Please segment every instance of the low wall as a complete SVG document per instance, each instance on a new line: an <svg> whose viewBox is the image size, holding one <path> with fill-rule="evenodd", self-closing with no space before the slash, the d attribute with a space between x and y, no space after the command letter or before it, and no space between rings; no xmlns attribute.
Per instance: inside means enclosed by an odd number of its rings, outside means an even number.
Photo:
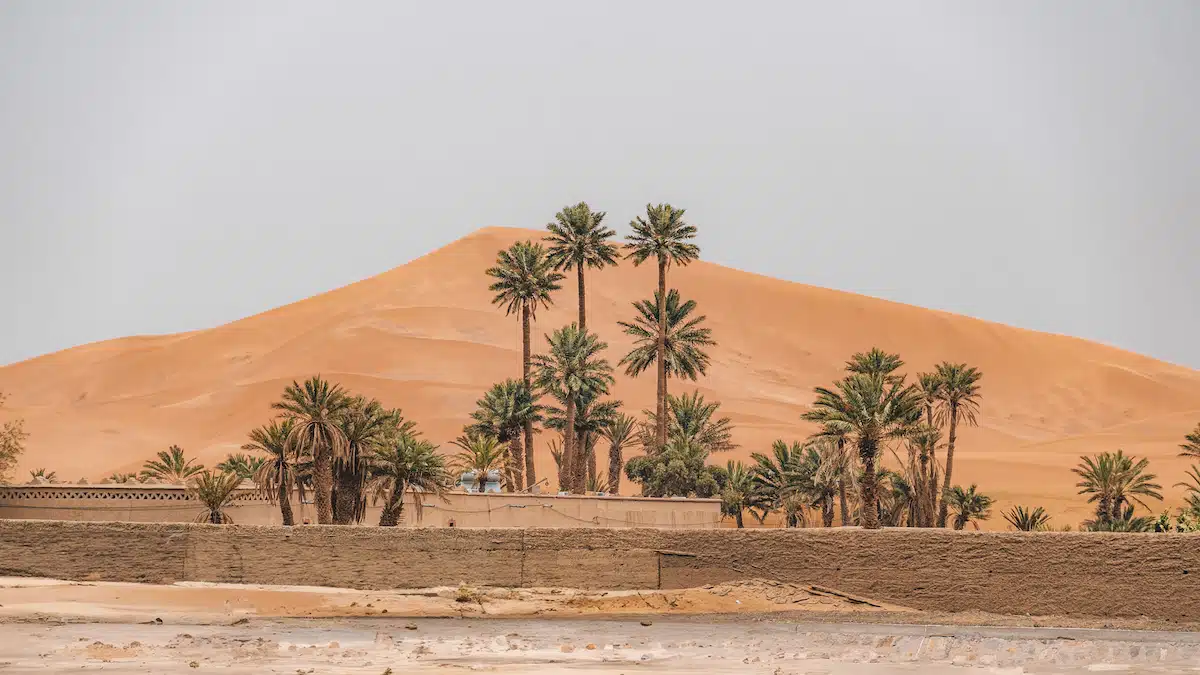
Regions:
<svg viewBox="0 0 1200 675"><path fill-rule="evenodd" d="M738 579L765 578L820 585L923 610L1045 615L1144 616L1169 620L1200 620L1200 534L986 533L934 530L784 529L774 530L355 528L324 526L286 528L258 526L0 521L0 575L140 582L198 581L337 586L372 589L450 585L543 586L625 589L689 587Z"/></svg>
<svg viewBox="0 0 1200 675"><path fill-rule="evenodd" d="M479 494L450 492L444 500L426 498L421 518L416 518L413 493L407 494L401 527L656 527L697 529L721 527L720 500L708 499L661 499L614 496L567 496L497 493ZM193 523L202 510L181 485L28 485L0 487L0 519L30 519L99 522ZM234 523L241 525L282 525L280 509L252 488L241 489L227 511ZM294 491L292 501L296 522L316 521L314 505L302 503ZM383 507L373 505L368 507L363 525L377 525Z"/></svg>

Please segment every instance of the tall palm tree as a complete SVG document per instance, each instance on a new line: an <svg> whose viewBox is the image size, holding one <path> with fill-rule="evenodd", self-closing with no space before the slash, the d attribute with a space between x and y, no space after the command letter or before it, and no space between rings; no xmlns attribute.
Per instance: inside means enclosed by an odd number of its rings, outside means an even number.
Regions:
<svg viewBox="0 0 1200 675"><path fill-rule="evenodd" d="M469 427L481 434L493 436L509 446L510 470L513 482L509 490L523 491L524 455L521 441L522 432L526 425L542 421L542 406L536 404L530 391L524 382L514 379L507 379L494 385L476 402L477 408L470 417L476 422Z"/></svg>
<svg viewBox="0 0 1200 675"><path fill-rule="evenodd" d="M648 203L646 218L638 217L631 221L632 234L627 239L627 256L637 267L652 257L656 259L658 266L658 287L656 298L668 298L666 282L667 269L671 266L686 266L699 257L699 247L689 242L696 237L697 229L683 220L685 211L664 203L656 206ZM668 323L666 303L658 302L658 340L656 353L657 369L657 408L656 447L663 448L667 441L666 413L667 399L667 365L666 340Z"/></svg>
<svg viewBox="0 0 1200 675"><path fill-rule="evenodd" d="M252 430L249 435L250 442L243 445L242 450L261 452L266 454L265 460L254 474L253 479L261 493L272 502L279 504L283 526L294 526L294 517L290 501L290 497L293 485L299 489L303 500L303 486L298 475L296 454L288 441L295 421L289 418L284 418Z"/></svg>
<svg viewBox="0 0 1200 675"><path fill-rule="evenodd" d="M610 364L598 354L608 346L594 334L581 331L577 324L573 323L546 336L549 348L548 353L535 355L532 361L535 371L535 382L540 391L560 391L565 399L563 446L564 475L568 476L570 485L560 487L573 492L580 492L584 486L586 471L582 446L577 442L575 430L576 411L580 399L607 394L614 381Z"/></svg>
<svg viewBox="0 0 1200 675"><path fill-rule="evenodd" d="M332 490L333 486L333 462L348 452L348 442L340 424L340 419L352 402L340 385L332 384L318 375L310 378L302 384L294 382L286 387L281 401L272 404L272 408L295 420L288 441L299 455L310 455L313 465L313 480L318 524L333 524Z"/></svg>
<svg viewBox="0 0 1200 675"><path fill-rule="evenodd" d="M547 226L550 234L546 239L549 245L549 257L556 270L569 271L573 269L577 272L580 329L586 332L585 286L584 267L599 269L616 265L619 254L618 246L608 241L616 235L615 231L602 225L606 212L593 212L584 201L576 205L564 207Z"/></svg>
<svg viewBox="0 0 1200 675"><path fill-rule="evenodd" d="M482 494L485 490L488 475L491 471L502 469L507 460L507 448L496 437L468 430L467 434L450 442L461 450L454 456L452 464L457 471L474 473L478 491Z"/></svg>
<svg viewBox="0 0 1200 675"><path fill-rule="evenodd" d="M834 389L819 387L814 389L817 397L811 409L802 416L805 420L821 424L823 429L814 436L834 438L842 434L855 444L864 470L861 485L860 521L864 528L873 529L878 527L876 484L876 467L882 443L889 438L901 438L910 432L912 427L920 418L921 412L919 391L913 386L904 384L903 376L890 381L884 374L871 375L854 373L834 384Z"/></svg>
<svg viewBox="0 0 1200 675"><path fill-rule="evenodd" d="M1122 449L1114 453L1105 452L1093 457L1081 456L1081 463L1071 470L1081 478L1076 486L1081 494L1090 494L1088 502L1097 504L1097 520L1103 522L1119 520L1126 506L1138 505L1149 509L1143 498L1162 499L1161 485L1153 482L1157 475L1146 473L1150 460L1143 458L1135 462L1134 457L1124 455Z"/></svg>
<svg viewBox="0 0 1200 675"><path fill-rule="evenodd" d="M745 510L750 509L753 515L756 504L754 475L752 470L739 461L729 460L726 467L726 480L720 494L722 505L722 515L734 517L737 529L744 528L743 514Z"/></svg>
<svg viewBox="0 0 1200 675"><path fill-rule="evenodd" d="M142 481L151 480L158 480L166 483L185 484L188 479L201 473L204 469L203 464L193 463L194 460L186 457L183 449L176 445L172 445L165 451L160 451L156 454L158 459L145 462L139 477Z"/></svg>
<svg viewBox="0 0 1200 675"><path fill-rule="evenodd" d="M262 465L266 462L266 458L259 456L253 456L240 453L232 453L227 456L225 460L217 464L215 468L219 471L227 473L234 473L244 480L252 480L255 474Z"/></svg>
<svg viewBox="0 0 1200 675"><path fill-rule="evenodd" d="M936 504L938 469L937 451L942 445L941 430L924 422L914 426L913 432L906 438L906 446L909 456L909 470L916 495L915 506L915 525L921 527L933 527L936 514ZM926 390L918 386L920 394L924 400Z"/></svg>
<svg viewBox="0 0 1200 675"><path fill-rule="evenodd" d="M438 452L436 445L417 437L415 433L406 432L400 434L386 445L374 447L369 457L369 475L368 488L375 499L381 499L384 503L378 526L397 526L403 511L405 494L411 487L414 498L414 510L419 520L426 495L444 499L452 482L443 458Z"/></svg>
<svg viewBox="0 0 1200 675"><path fill-rule="evenodd" d="M1194 430L1185 436L1185 442L1180 445L1180 456L1187 456L1200 458L1200 424L1197 424Z"/></svg>
<svg viewBox="0 0 1200 675"><path fill-rule="evenodd" d="M961 420L972 426L978 425L976 416L979 410L979 383L983 373L976 368L961 363L957 364L944 362L937 366L936 371L940 384L938 388L938 404L935 419L940 423L948 423L949 433L944 467L943 492L950 489L958 424ZM937 527L945 527L948 515L948 509L943 497L942 504L939 509Z"/></svg>
<svg viewBox="0 0 1200 675"><path fill-rule="evenodd" d="M1018 505L1011 508L1003 514L1004 518L1016 531L1043 531L1048 530L1050 517L1043 507L1027 507Z"/></svg>
<svg viewBox="0 0 1200 675"><path fill-rule="evenodd" d="M586 471L586 481L594 481L598 474L597 458L594 453L596 442L607 427L619 413L622 402L618 400L599 400L599 392L585 392L578 396L575 403L574 434L584 466L580 471ZM566 394L557 388L549 392L561 407L552 405L546 407L545 426L563 434L566 427L565 411L567 400Z"/></svg>
<svg viewBox="0 0 1200 675"><path fill-rule="evenodd" d="M716 345L711 336L711 329L703 326L707 316L690 316L698 305L693 299L682 303L679 291L672 289L666 296L665 339L660 339L660 318L662 311L662 296L656 294L653 300L644 300L633 303L637 314L633 322L618 321L626 334L634 338L634 348L622 358L619 365L626 365L626 374L635 377L658 363L660 348L665 356L665 372L667 378L686 378L694 381L706 373L710 358L703 348Z"/></svg>
<svg viewBox="0 0 1200 675"><path fill-rule="evenodd" d="M975 529L979 529L977 521L985 520L990 517L990 510L994 500L990 497L981 493L977 492L977 486L973 483L966 491L960 486L955 486L948 491L945 498L955 515L952 529L961 530L969 523L973 524Z"/></svg>
<svg viewBox="0 0 1200 675"><path fill-rule="evenodd" d="M404 420L399 410L388 410L377 400L353 395L337 421L346 442L345 452L335 458L333 467L335 486L333 509L333 523L343 525L361 521L365 513L366 504L365 487L368 479L369 457L373 449L387 444L400 425L414 426L413 422Z"/></svg>
<svg viewBox="0 0 1200 675"><path fill-rule="evenodd" d="M495 279L488 289L495 293L493 304L504 307L507 315L520 312L522 329L522 380L528 390L533 391L531 376L531 321L536 319L536 312L539 307L548 307L552 304L551 293L561 288L560 282L565 276L553 270L553 263L541 244L526 241L514 243L510 248L499 252L496 265L486 271L487 275ZM530 486L537 482L533 451L533 420L526 422L524 430L524 457L525 465L524 478Z"/></svg>
<svg viewBox="0 0 1200 675"><path fill-rule="evenodd" d="M243 481L236 473L220 472L216 473L206 470L191 477L187 490L189 496L201 502L203 510L194 522L206 522L219 525L233 522L225 509L234 501L236 491Z"/></svg>
<svg viewBox="0 0 1200 675"><path fill-rule="evenodd" d="M609 462L607 472L608 481L606 492L614 495L619 494L620 484L620 475L624 467L623 454L624 449L635 444L636 438L637 421L634 416L620 413L613 417L601 432L602 437L609 442Z"/></svg>

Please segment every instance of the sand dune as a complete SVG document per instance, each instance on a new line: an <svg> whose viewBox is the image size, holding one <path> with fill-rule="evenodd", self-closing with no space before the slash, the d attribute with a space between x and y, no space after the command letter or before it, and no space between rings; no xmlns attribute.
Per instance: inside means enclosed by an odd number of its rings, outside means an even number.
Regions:
<svg viewBox="0 0 1200 675"><path fill-rule="evenodd" d="M211 464L242 444L246 431L270 418L269 404L290 380L319 373L403 409L434 440L443 442L457 435L476 399L490 383L519 374L520 323L491 306L484 269L494 261L496 251L517 239L541 236L533 230L486 228L414 261L367 280L220 327L170 336L134 337L86 345L0 368L0 385L33 436L18 473L44 465L64 478L97 480L111 472L136 470L148 455L176 443ZM863 296L786 282L704 262L671 273L670 284L698 301L718 342L709 376L698 384L702 393L718 399L737 425L735 460L765 449L774 438L801 438L811 430L797 419L812 399L811 387L833 381L850 353L876 345L903 354L911 373L943 360L966 361L984 370L981 426L961 431L955 482L975 483L1007 503L1045 504L1059 523L1077 523L1087 511L1069 472L1080 454L1121 448L1148 457L1165 486L1180 480L1187 462L1175 456L1178 441L1200 418L1200 372L1075 338L1040 333ZM631 345L615 323L631 316L630 302L652 293L654 269L625 266L589 276L589 325L610 343L613 362ZM554 308L538 313L534 349L544 344L541 335L573 319L576 289L568 278ZM635 411L652 405L654 380L618 377L615 394ZM552 475L553 460L539 448L538 475ZM1179 503L1180 489L1167 488L1168 504Z"/></svg>

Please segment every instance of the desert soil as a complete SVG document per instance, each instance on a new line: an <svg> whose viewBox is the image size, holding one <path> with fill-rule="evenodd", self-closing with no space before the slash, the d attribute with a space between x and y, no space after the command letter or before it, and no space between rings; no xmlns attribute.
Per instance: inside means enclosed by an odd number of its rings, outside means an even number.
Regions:
<svg viewBox="0 0 1200 675"><path fill-rule="evenodd" d="M150 585L0 578L0 673L88 672L123 673L411 673L478 672L559 674L616 673L821 673L830 675L892 673L1079 673L1111 670L1136 673L1185 673L1200 669L1200 632L1043 627L1033 625L1101 625L1100 620L928 614L816 587L757 581L669 591L613 592L560 589L442 588L384 592L341 589L200 584ZM1010 626L940 625L947 623L1006 623Z"/></svg>
<svg viewBox="0 0 1200 675"><path fill-rule="evenodd" d="M239 449L248 431L273 417L269 405L292 380L318 373L403 410L433 441L444 444L458 435L477 399L492 383L519 374L520 323L491 305L485 272L499 250L520 239L541 237L540 230L486 228L427 255L370 279L226 325L177 335L126 338L87 345L0 368L0 388L10 395L8 414L25 417L32 439L15 475L23 479L30 468L45 467L63 479L96 481L115 471L135 471L154 453L176 443L210 466ZM697 301L717 341L709 373L697 386L735 421L738 449L719 458L721 462L768 450L773 439L801 439L812 430L798 419L813 399L812 388L835 380L851 352L878 346L903 355L910 375L943 360L968 362L984 371L980 426L960 429L954 482L975 483L998 500L996 513L1013 503L1044 505L1058 525L1077 524L1090 514L1070 471L1081 454L1119 449L1150 459L1171 507L1180 503L1186 459L1177 457L1177 445L1200 418L1200 372L1080 339L1040 333L868 297L777 280L704 262L671 271L670 284ZM609 344L612 363L631 346L615 322L632 317L631 302L647 297L655 286L653 265L588 272L589 325ZM576 318L574 277L568 274L552 308L539 312L533 334L537 351L544 345L543 335ZM653 407L654 377L630 378L619 372L613 393L631 412ZM536 452L539 477L554 476L554 462L544 445L552 435L540 434ZM996 516L985 527L1004 528Z"/></svg>

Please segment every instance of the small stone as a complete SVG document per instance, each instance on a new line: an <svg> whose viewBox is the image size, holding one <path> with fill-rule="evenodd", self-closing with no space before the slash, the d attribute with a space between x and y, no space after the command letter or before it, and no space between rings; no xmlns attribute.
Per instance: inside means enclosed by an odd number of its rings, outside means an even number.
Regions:
<svg viewBox="0 0 1200 675"><path fill-rule="evenodd" d="M417 624L413 623L409 623L404 626L408 630L417 630L418 628Z"/></svg>
<svg viewBox="0 0 1200 675"><path fill-rule="evenodd" d="M648 620L644 620L640 622L641 627L642 626L646 626L647 627L653 625L653 622Z"/></svg>
<svg viewBox="0 0 1200 675"><path fill-rule="evenodd" d="M188 664L190 668L199 668L200 664L196 661L192 661Z"/></svg>
<svg viewBox="0 0 1200 675"><path fill-rule="evenodd" d="M575 651L575 646L568 644L564 644L560 646L560 651L564 653L570 653Z"/></svg>
<svg viewBox="0 0 1200 675"><path fill-rule="evenodd" d="M593 650L598 649L596 645L592 643L588 643L585 648L588 650Z"/></svg>

